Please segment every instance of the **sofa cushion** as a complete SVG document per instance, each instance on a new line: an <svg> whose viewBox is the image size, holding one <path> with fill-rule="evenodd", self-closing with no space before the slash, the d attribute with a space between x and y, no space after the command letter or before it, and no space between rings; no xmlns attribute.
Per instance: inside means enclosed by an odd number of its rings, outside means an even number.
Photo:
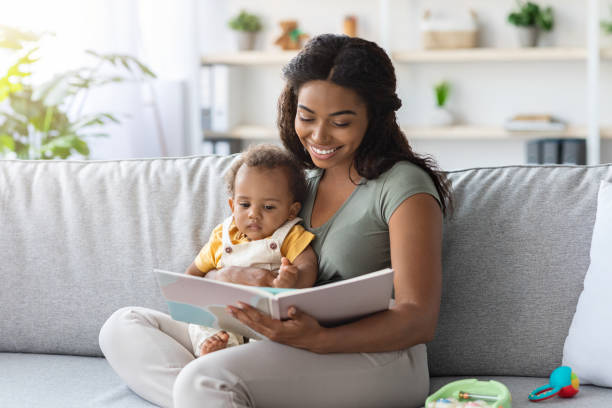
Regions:
<svg viewBox="0 0 612 408"><path fill-rule="evenodd" d="M530 392L539 387L548 384L549 377L514 377L494 376L488 377L476 376L474 377L433 377L430 381L430 395L443 386L453 381L469 378L475 378L482 381L494 380L502 383L508 387L512 397L512 408L534 408L535 404L527 399ZM579 408L610 407L612 399L612 389L604 388L593 386L580 386L578 394L571 398L565 398L555 397L543 403L543 406L553 406L556 408Z"/></svg>
<svg viewBox="0 0 612 408"><path fill-rule="evenodd" d="M151 269L155 267L182 272L193 260L215 225L230 214L222 176L234 157L192 157L190 158L105 161L0 161L0 274L2 281L0 288L0 351L89 355L101 355L98 345L99 330L106 318L114 311L123 306L136 305L165 311L166 307Z"/></svg>
<svg viewBox="0 0 612 408"><path fill-rule="evenodd" d="M547 377L561 363L564 344L589 263L589 252L600 179L612 179L612 165L592 166L518 166L472 169L447 173L453 184L456 206L454 218L445 220L443 246L443 288L440 318L435 340L427 346L431 375L506 375Z"/></svg>
<svg viewBox="0 0 612 408"><path fill-rule="evenodd" d="M1 406L6 407L87 408L143 408L156 406L134 394L117 375L103 358L51 355L10 353L0 353L0 365L2 372L0 379Z"/></svg>
<svg viewBox="0 0 612 408"><path fill-rule="evenodd" d="M564 347L563 364L571 366L576 372L580 373L580 378L583 383L612 387L612 327L610 323L612 315L612 258L612 182L602 182L598 193L598 204L590 251L590 264L584 280L584 289L579 298L575 315L574 315Z"/></svg>

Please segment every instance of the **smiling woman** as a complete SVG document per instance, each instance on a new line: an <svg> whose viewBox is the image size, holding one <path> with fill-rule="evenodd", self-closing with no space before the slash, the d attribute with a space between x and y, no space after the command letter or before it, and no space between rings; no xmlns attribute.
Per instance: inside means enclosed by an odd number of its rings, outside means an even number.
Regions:
<svg viewBox="0 0 612 408"><path fill-rule="evenodd" d="M394 271L394 304L387 310L337 327L325 327L312 317L293 307L289 307L287 320L276 320L246 304L228 305L227 309L234 317L271 340L242 345L194 359L184 351L186 325L156 311L130 308L117 311L103 327L100 337L106 357L133 389L161 404L183 407L217 406L234 407L404 406L409 408L422 405L430 389L425 343L433 339L440 307L442 218L450 202L449 186L431 159L415 154L397 124L395 112L402 104L397 96L394 68L386 53L374 43L361 39L328 34L313 38L283 70L287 84L280 97L278 122L283 143L295 161L312 170L307 178L307 193L300 213L305 229L315 236L311 246L318 259L317 285L361 275L391 266ZM272 272L260 271L255 279L248 268L234 268L230 273L223 268L216 272L216 279L264 285L272 279ZM131 344L129 339L146 337L149 344ZM239 196L257 195L254 188L245 188ZM235 196L234 207L243 202Z"/></svg>

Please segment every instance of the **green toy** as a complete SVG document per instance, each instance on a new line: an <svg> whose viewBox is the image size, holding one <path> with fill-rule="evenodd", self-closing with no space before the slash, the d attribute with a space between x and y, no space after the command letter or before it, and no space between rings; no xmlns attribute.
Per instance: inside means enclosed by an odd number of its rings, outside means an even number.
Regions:
<svg viewBox="0 0 612 408"><path fill-rule="evenodd" d="M486 381L480 381L476 379L466 379L452 382L444 386L427 398L425 404L425 408L479 407L494 408L511 408L511 395L507 387L503 384L494 380Z"/></svg>

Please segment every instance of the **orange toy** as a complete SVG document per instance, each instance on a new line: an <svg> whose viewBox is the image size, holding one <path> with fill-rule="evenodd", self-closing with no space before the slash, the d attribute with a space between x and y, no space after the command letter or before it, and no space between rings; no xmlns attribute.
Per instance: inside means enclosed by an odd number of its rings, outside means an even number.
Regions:
<svg viewBox="0 0 612 408"><path fill-rule="evenodd" d="M275 44L280 46L284 50L296 50L301 48L304 41L305 41L310 37L304 33L298 28L298 24L296 20L283 20L278 23L281 27L282 33L275 42Z"/></svg>

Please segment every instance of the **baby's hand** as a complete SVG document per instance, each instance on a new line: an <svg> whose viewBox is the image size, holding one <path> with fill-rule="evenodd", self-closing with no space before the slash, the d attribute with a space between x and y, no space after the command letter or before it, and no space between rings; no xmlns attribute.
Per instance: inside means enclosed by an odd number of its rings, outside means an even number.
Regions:
<svg viewBox="0 0 612 408"><path fill-rule="evenodd" d="M298 268L290 263L290 262L285 256L281 260L281 265L279 269L279 273L277 277L272 281L272 286L278 288L292 288L296 285L298 278Z"/></svg>

